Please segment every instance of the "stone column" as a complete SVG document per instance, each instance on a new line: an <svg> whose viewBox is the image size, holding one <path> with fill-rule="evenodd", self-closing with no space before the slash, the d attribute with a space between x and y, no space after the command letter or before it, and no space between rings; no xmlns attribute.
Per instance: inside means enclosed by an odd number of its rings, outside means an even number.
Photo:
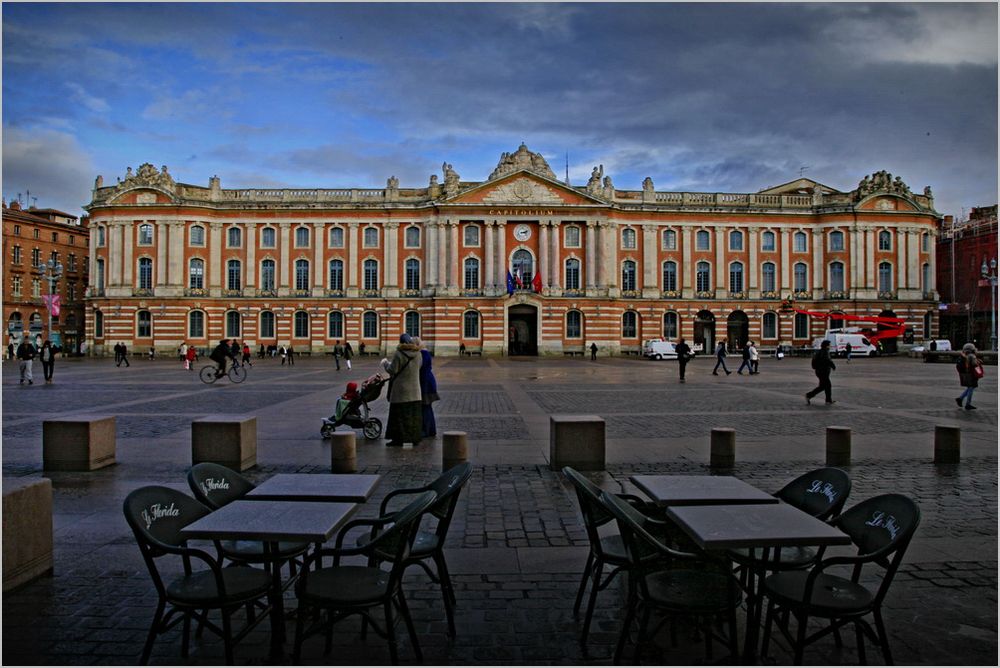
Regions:
<svg viewBox="0 0 1000 668"><path fill-rule="evenodd" d="M427 221L424 226L425 237L424 254L424 283L426 287L432 289L437 286L437 260L438 248L437 225L436 221Z"/></svg>
<svg viewBox="0 0 1000 668"><path fill-rule="evenodd" d="M506 292L506 275L508 268L508 262L506 246L506 221L497 221L497 283L502 291ZM506 334L504 334L504 341L506 341Z"/></svg>
<svg viewBox="0 0 1000 668"><path fill-rule="evenodd" d="M681 233L682 237L681 242L682 261L680 275L681 292L682 298L689 299L693 298L695 290L696 284L695 278L696 274L696 264L693 259L694 230L690 227L686 226L681 226Z"/></svg>
<svg viewBox="0 0 1000 668"><path fill-rule="evenodd" d="M643 261L642 282L640 289L643 297L652 298L659 296L657 273L658 258L657 229L654 224L649 223L642 226L643 242Z"/></svg>
<svg viewBox="0 0 1000 668"><path fill-rule="evenodd" d="M749 265L747 275L747 285L750 299L760 299L758 276L761 270L759 266L758 227L751 227L748 234L749 252Z"/></svg>
<svg viewBox="0 0 1000 668"><path fill-rule="evenodd" d="M727 230L720 227L715 230L715 236L716 278L714 282L717 294L727 295L729 288L727 278L727 269L725 261L725 239Z"/></svg>
<svg viewBox="0 0 1000 668"><path fill-rule="evenodd" d="M357 297L359 294L359 282L358 278L359 258L358 259L359 250L358 246L359 224L354 221L348 224L348 265L346 287L346 293L348 297Z"/></svg>
<svg viewBox="0 0 1000 668"><path fill-rule="evenodd" d="M399 293L398 261L399 227L399 222L386 222L384 258L385 268L385 281L384 285L386 297L398 297Z"/></svg>
<svg viewBox="0 0 1000 668"><path fill-rule="evenodd" d="M851 246L850 251L850 263L848 291L851 297L856 297L858 288L861 284L863 253L862 234L855 225L851 230L850 240Z"/></svg>
<svg viewBox="0 0 1000 668"><path fill-rule="evenodd" d="M791 241L792 235L790 230L782 229L780 233L781 235L781 258L780 281L780 288L784 298L791 290Z"/></svg>
<svg viewBox="0 0 1000 668"><path fill-rule="evenodd" d="M485 260L484 273L485 283L484 290L487 295L493 295L496 291L495 247L494 239L496 231L495 222L484 221L484 229L485 239L484 244Z"/></svg>
<svg viewBox="0 0 1000 668"><path fill-rule="evenodd" d="M156 238L156 276L154 286L158 291L163 289L167 285L168 245L168 223L161 221L155 222Z"/></svg>
<svg viewBox="0 0 1000 668"><path fill-rule="evenodd" d="M929 230L929 247L930 283L926 286L926 290L932 294L936 292L936 254L935 250L937 241L938 234L936 230Z"/></svg>
<svg viewBox="0 0 1000 668"><path fill-rule="evenodd" d="M875 258L877 247L877 232L874 230L866 230L867 241L866 246L866 274L864 282L865 286L869 288L872 296L877 295L878 287L878 278L876 268Z"/></svg>
<svg viewBox="0 0 1000 668"><path fill-rule="evenodd" d="M290 257L291 223L281 222L279 225L279 261L276 265L276 285L279 296L289 296L291 288L291 279L293 272L289 265Z"/></svg>
<svg viewBox="0 0 1000 668"><path fill-rule="evenodd" d="M180 221L172 221L169 226L169 243L168 260L167 283L182 290L186 287L185 280L184 242L185 228L185 223Z"/></svg>
<svg viewBox="0 0 1000 668"><path fill-rule="evenodd" d="M324 236L324 223L314 221L313 226L312 241L314 253L313 258L313 295L317 296L321 295L324 284L324 246L323 242Z"/></svg>
<svg viewBox="0 0 1000 668"><path fill-rule="evenodd" d="M594 290L597 285L596 281L597 275L597 242L596 221L586 221L587 231L585 253L586 257L585 280L586 289L588 293Z"/></svg>
<svg viewBox="0 0 1000 668"><path fill-rule="evenodd" d="M438 227L438 247L437 270L437 283L440 295L447 289L448 263L448 244L447 225L451 222L447 220L443 223L439 222Z"/></svg>
<svg viewBox="0 0 1000 668"><path fill-rule="evenodd" d="M550 220L549 224L551 228L550 241L551 262L550 265L550 284L552 291L557 293L561 292L562 263L560 253L560 248L561 226L559 222Z"/></svg>
<svg viewBox="0 0 1000 668"><path fill-rule="evenodd" d="M824 278L825 274L824 257L824 239L822 230L814 229L812 232L812 254L813 258L811 271L812 273L812 280L813 298L816 299L822 298L822 293L824 289Z"/></svg>
<svg viewBox="0 0 1000 668"><path fill-rule="evenodd" d="M549 229L547 221L539 221L538 260L538 270L540 274L543 293L549 286L550 281L549 272Z"/></svg>
<svg viewBox="0 0 1000 668"><path fill-rule="evenodd" d="M128 288L130 293L131 284L126 278L131 276L131 272L126 267L131 262L133 245L131 239L127 239L127 233L131 231L131 225L123 222L116 222L109 225L109 246L108 250L109 264L109 286L120 287L124 286Z"/></svg>
<svg viewBox="0 0 1000 668"><path fill-rule="evenodd" d="M457 293L462 283L461 278L462 262L460 258L459 233L459 225L458 221L449 221L450 251L451 264L449 270L449 287L453 293Z"/></svg>
<svg viewBox="0 0 1000 668"><path fill-rule="evenodd" d="M209 225L209 261L206 270L209 279L208 288L211 294L215 296L219 295L222 288L225 284L225 268L222 258L223 237L222 230L222 223L218 222L211 222Z"/></svg>
<svg viewBox="0 0 1000 668"><path fill-rule="evenodd" d="M250 222L245 224L246 247L246 264L245 275L247 294L255 294L257 284L256 273L256 223Z"/></svg>

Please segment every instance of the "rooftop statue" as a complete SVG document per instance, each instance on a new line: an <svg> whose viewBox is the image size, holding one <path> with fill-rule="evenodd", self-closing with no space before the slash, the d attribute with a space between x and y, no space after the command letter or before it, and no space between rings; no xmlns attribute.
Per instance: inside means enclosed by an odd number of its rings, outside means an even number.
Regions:
<svg viewBox="0 0 1000 668"><path fill-rule="evenodd" d="M855 202L870 195L877 193L897 194L908 198L912 198L912 193L908 187L899 176L893 177L892 173L882 170L865 177L859 182L858 187L855 191Z"/></svg>
<svg viewBox="0 0 1000 668"><path fill-rule="evenodd" d="M493 180L521 170L528 170L556 181L556 176L549 166L547 162L541 154L530 151L523 142L514 153L503 152L496 167L487 180Z"/></svg>

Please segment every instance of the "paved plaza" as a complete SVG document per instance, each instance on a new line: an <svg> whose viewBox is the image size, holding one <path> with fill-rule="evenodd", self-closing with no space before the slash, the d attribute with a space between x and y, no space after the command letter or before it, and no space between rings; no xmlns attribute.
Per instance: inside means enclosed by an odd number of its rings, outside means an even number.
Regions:
<svg viewBox="0 0 1000 668"><path fill-rule="evenodd" d="M806 405L803 394L816 385L807 358L762 359L760 376L711 376L714 360L698 359L689 365L687 384L678 384L676 363L633 359L434 359L442 401L436 404L439 438L400 450L358 437L358 472L384 474L375 496L358 513L370 517L388 490L427 482L440 471L442 431L467 431L474 474L461 498L446 549L457 591L457 639L448 641L439 590L414 568L404 581L427 664L610 664L624 593L617 583L600 595L587 651L577 643L581 623L572 616L573 601L588 547L572 487L548 466L550 414L600 414L607 424L607 470L589 476L607 490L637 492L627 479L635 473L709 473L709 434L712 427L733 427L737 433L737 461L733 474L767 491L777 490L786 480L825 462L825 426L850 426L853 434L853 490L847 506L884 491L908 494L919 503L924 517L886 604L886 620L897 664L997 665L997 368L991 366L975 398L979 411L958 411L952 399L960 393L954 366L893 357L836 363L833 406ZM55 573L3 596L3 664L136 664L157 601L154 589L120 507L127 492L147 484L163 484L187 491L185 476L191 461L191 420L210 413L254 414L258 420L258 466L247 473L257 483L278 472L329 472L330 444L319 437L319 425L348 380L359 381L376 370L375 358L357 359L353 371L334 371L332 357L301 357L290 369L277 359L255 361L245 384L204 385L177 361L133 359L130 368L116 368L112 360L58 360L53 384L45 385L38 365L34 386L19 386L16 363L2 362L3 476L41 477L43 418L87 413L113 415L117 418L117 465L90 473L53 473L55 546ZM333 652L324 657L322 640L306 642L305 663L382 664L390 660L384 641L371 634L363 641L353 620L336 629ZM643 661L673 664L704 663L703 645L682 634L675 649L663 638ZM933 464L934 427L940 423L962 428L962 462L948 467ZM858 661L852 632L839 650L828 637L806 651L807 664L852 664ZM266 623L235 648L238 664L270 663ZM209 633L194 644L187 664L222 663L222 645ZM153 663L181 664L179 628L157 640ZM788 649L781 643L771 649L771 662L790 663ZM412 652L401 630L401 661L412 662ZM385 397L372 404L376 415L386 419ZM869 646L868 661L882 662L877 650Z"/></svg>

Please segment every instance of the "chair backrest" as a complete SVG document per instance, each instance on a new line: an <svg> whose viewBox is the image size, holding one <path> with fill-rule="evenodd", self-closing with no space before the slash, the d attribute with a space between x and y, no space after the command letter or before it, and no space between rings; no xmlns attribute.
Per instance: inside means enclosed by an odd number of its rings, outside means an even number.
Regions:
<svg viewBox="0 0 1000 668"><path fill-rule="evenodd" d="M921 512L916 503L908 497L898 494L884 494L863 501L852 507L833 520L832 524L848 535L857 547L859 557L866 557L886 569L876 599L880 601L885 594L891 581L920 522ZM857 581L861 569L856 567L853 578Z"/></svg>
<svg viewBox="0 0 1000 668"><path fill-rule="evenodd" d="M660 540L647 528L650 521L648 517L625 500L609 492L602 492L599 498L600 503L616 521L630 561L630 566L634 569L655 558L664 557L683 557L688 555L674 550Z"/></svg>
<svg viewBox="0 0 1000 668"><path fill-rule="evenodd" d="M212 463L200 463L193 466L186 477L192 492L199 501L213 509L221 508L229 503L242 497L256 486L252 482L237 472L227 467Z"/></svg>
<svg viewBox="0 0 1000 668"><path fill-rule="evenodd" d="M600 549L600 536L597 529L615 519L601 499L603 490L597 486L575 469L569 466L564 466L562 472L568 480L573 484L591 545L596 549Z"/></svg>
<svg viewBox="0 0 1000 668"><path fill-rule="evenodd" d="M472 471L472 465L468 462L463 462L442 473L439 477L428 486L430 490L436 493L437 499L430 508L428 512L437 518L438 522L436 530L442 547L458 502L460 492L471 477Z"/></svg>
<svg viewBox="0 0 1000 668"><path fill-rule="evenodd" d="M438 497L434 491L426 491L417 496L407 505L395 514L393 524L383 532L377 535L366 547L373 551L391 551L394 555L391 560L390 587L396 586L401 579L406 566L405 561L408 557L413 543L419 529L421 517L434 505Z"/></svg>
<svg viewBox="0 0 1000 668"><path fill-rule="evenodd" d="M777 498L821 520L826 520L839 514L842 509L851 491L852 483L849 475L841 469L830 467L824 467L806 473L791 481L775 494Z"/></svg>

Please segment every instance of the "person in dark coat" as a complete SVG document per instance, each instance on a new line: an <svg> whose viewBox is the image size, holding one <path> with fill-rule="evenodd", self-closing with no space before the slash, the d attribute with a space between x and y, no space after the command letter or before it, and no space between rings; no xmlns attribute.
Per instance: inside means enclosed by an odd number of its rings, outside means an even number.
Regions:
<svg viewBox="0 0 1000 668"><path fill-rule="evenodd" d="M955 399L957 405L962 408L965 399L964 410L974 410L978 408L971 404L973 394L978 385L979 376L976 369L982 369L982 361L977 357L975 345L967 342L963 347L961 355L956 367L958 372L961 386L965 388L961 395Z"/></svg>
<svg viewBox="0 0 1000 668"><path fill-rule="evenodd" d="M413 337L413 343L419 347L421 356L420 378L422 409L422 437L427 438L436 436L436 421L433 409L433 402L440 400L435 376L432 370L432 355L423 345L419 337Z"/></svg>
<svg viewBox="0 0 1000 668"><path fill-rule="evenodd" d="M752 341L748 341L743 347L742 354L742 362L737 372L738 375L742 375L742 371L745 367L752 375L753 371L751 361L751 351Z"/></svg>
<svg viewBox="0 0 1000 668"><path fill-rule="evenodd" d="M594 344L593 341L590 347L591 359L592 361L596 361L598 349L595 342Z"/></svg>
<svg viewBox="0 0 1000 668"><path fill-rule="evenodd" d="M409 334L404 333L390 363L384 368L391 378L388 391L389 411L386 432L387 446L401 446L408 441L417 446L422 437L422 403L420 381L420 368L423 360L420 352Z"/></svg>
<svg viewBox="0 0 1000 668"><path fill-rule="evenodd" d="M36 350L33 344L29 341L27 337L24 337L19 345L17 349L16 356L19 362L20 382L23 386L25 380L27 380L29 385L33 384L33 376L32 371L33 361L36 356Z"/></svg>
<svg viewBox="0 0 1000 668"><path fill-rule="evenodd" d="M235 354L228 340L222 339L209 355L210 359L217 364L216 378L222 377L226 372L226 366L227 358L232 358L233 362L236 362Z"/></svg>
<svg viewBox="0 0 1000 668"><path fill-rule="evenodd" d="M720 365L727 375L732 374L727 368L725 363L726 351L726 340L722 339L719 343L716 352L717 362L713 370L713 375L718 375L718 370Z"/></svg>
<svg viewBox="0 0 1000 668"><path fill-rule="evenodd" d="M352 370L352 363L351 361L354 355L354 352L349 341L345 341L344 346L344 359L348 370Z"/></svg>
<svg viewBox="0 0 1000 668"><path fill-rule="evenodd" d="M821 392L825 392L825 403L829 405L835 403L832 397L832 387L830 379L830 374L836 367L830 355L830 340L823 340L820 350L815 353L812 360L812 367L819 381L819 385L805 395L807 404L811 404L811 398L817 395Z"/></svg>
<svg viewBox="0 0 1000 668"><path fill-rule="evenodd" d="M691 348L686 344L685 339L681 338L675 348L678 361L680 382L685 384L685 374L687 364L691 357Z"/></svg>
<svg viewBox="0 0 1000 668"><path fill-rule="evenodd" d="M344 351L343 347L338 338L335 342L333 350L333 355L335 363L336 370L340 372L340 358L343 357Z"/></svg>
<svg viewBox="0 0 1000 668"><path fill-rule="evenodd" d="M39 357L43 367L43 372L46 383L51 383L53 376L55 355L55 351L50 341L46 338L39 353Z"/></svg>

